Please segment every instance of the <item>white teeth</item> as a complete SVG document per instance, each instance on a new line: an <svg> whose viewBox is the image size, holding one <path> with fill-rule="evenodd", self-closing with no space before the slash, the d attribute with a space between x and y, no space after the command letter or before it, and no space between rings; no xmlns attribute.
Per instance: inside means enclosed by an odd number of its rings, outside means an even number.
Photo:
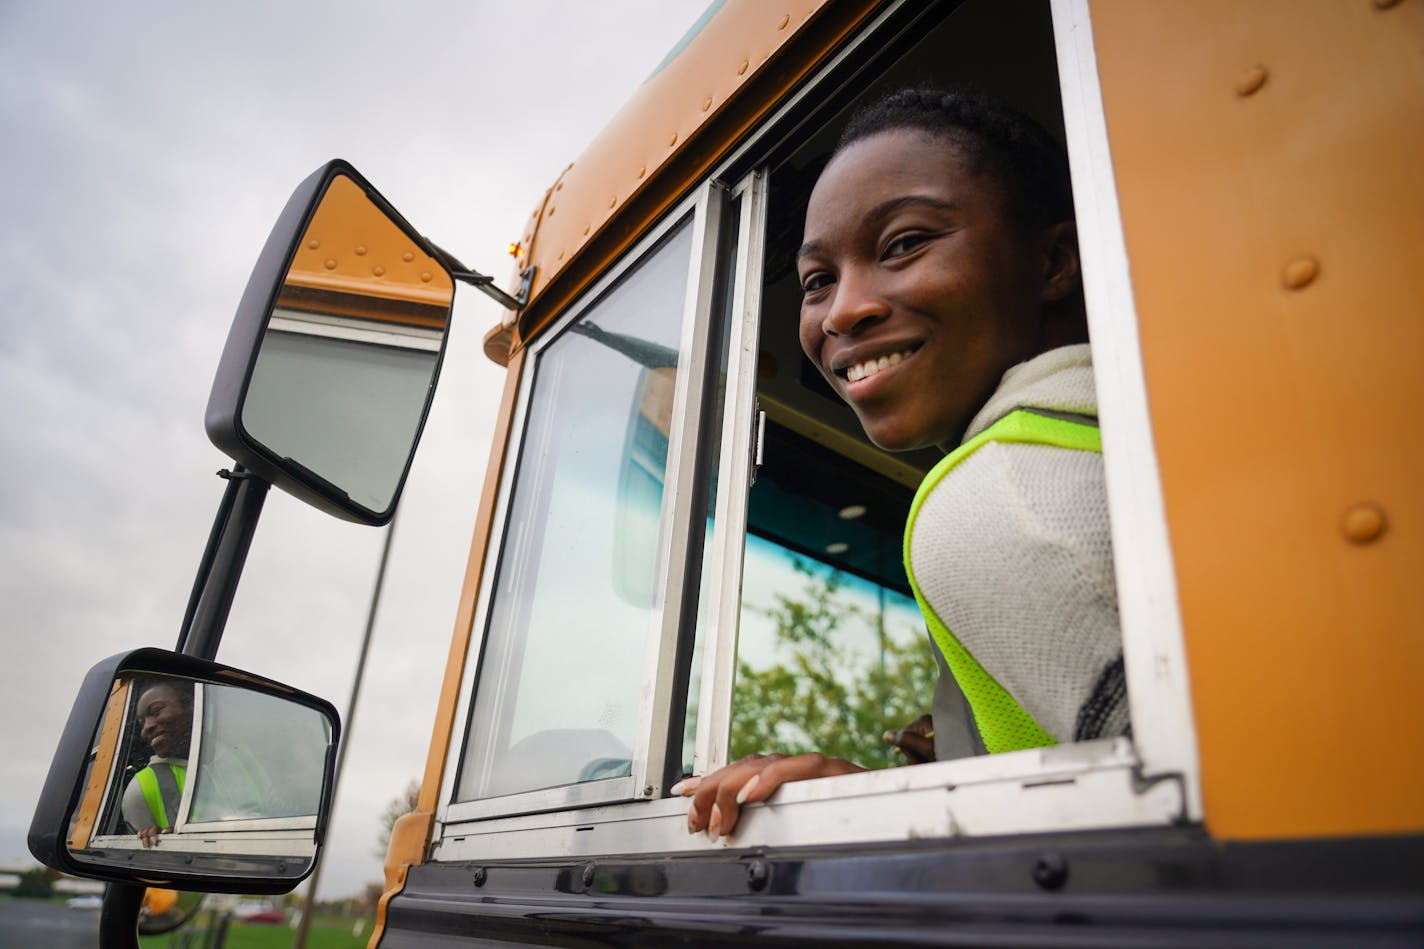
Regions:
<svg viewBox="0 0 1424 949"><path fill-rule="evenodd" d="M869 377L882 370L898 364L912 353L912 349L865 361L849 367L846 372L847 381L856 382Z"/></svg>

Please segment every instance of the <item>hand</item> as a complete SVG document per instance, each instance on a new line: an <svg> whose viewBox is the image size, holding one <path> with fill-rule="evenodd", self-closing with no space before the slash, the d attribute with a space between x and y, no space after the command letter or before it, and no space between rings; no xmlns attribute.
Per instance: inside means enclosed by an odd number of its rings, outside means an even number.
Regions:
<svg viewBox="0 0 1424 949"><path fill-rule="evenodd" d="M712 840L731 834L739 819L741 804L766 801L783 783L859 772L867 769L843 759L828 758L818 753L789 756L778 754L748 756L707 775L684 779L670 789L671 794L694 798L688 814L688 832L696 833L705 829Z"/></svg>
<svg viewBox="0 0 1424 949"><path fill-rule="evenodd" d="M155 826L150 826L139 831L137 835L145 848L156 847L159 843L159 835L170 833L169 829L160 829Z"/></svg>
<svg viewBox="0 0 1424 949"><path fill-rule="evenodd" d="M900 729L892 731L886 731L883 736L885 742L901 750L909 764L919 764L936 760L933 740L934 736L932 717L926 714Z"/></svg>

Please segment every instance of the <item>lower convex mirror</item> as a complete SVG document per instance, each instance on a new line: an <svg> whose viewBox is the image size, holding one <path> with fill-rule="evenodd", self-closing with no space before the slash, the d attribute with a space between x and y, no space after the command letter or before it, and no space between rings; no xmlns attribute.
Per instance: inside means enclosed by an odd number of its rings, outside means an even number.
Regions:
<svg viewBox="0 0 1424 949"><path fill-rule="evenodd" d="M107 659L90 671L70 716L30 831L30 849L45 865L78 875L188 889L233 892L283 892L295 886L314 866L328 815L339 722L334 707L321 699L234 669L156 649L144 649Z"/></svg>

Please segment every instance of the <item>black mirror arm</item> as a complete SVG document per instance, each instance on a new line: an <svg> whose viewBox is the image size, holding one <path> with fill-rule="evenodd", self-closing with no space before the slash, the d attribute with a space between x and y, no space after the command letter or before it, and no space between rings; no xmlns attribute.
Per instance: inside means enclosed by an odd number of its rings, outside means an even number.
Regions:
<svg viewBox="0 0 1424 949"><path fill-rule="evenodd" d="M238 464L232 470L224 469L218 472L228 483L218 509L205 551L201 559L175 651L207 660L214 660L269 486L268 482Z"/></svg>
<svg viewBox="0 0 1424 949"><path fill-rule="evenodd" d="M112 883L106 885L99 919L99 944L102 949L139 949L138 920L146 887L140 884Z"/></svg>
<svg viewBox="0 0 1424 949"><path fill-rule="evenodd" d="M452 277L475 287L507 309L519 312L527 301L529 285L532 281L527 277L521 281L522 285L519 296L512 296L494 285L494 277L471 271L452 271Z"/></svg>
<svg viewBox="0 0 1424 949"><path fill-rule="evenodd" d="M437 258L448 267L453 278L475 287L504 307L517 313L522 310L528 301L534 274L534 268L528 268L521 273L521 283L517 294L512 296L496 286L492 276L479 273L468 268L451 254L427 238L427 242Z"/></svg>

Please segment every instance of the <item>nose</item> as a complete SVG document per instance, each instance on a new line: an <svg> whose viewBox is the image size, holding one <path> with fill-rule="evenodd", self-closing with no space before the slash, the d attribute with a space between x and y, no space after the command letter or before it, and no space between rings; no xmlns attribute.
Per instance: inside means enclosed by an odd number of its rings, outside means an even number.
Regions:
<svg viewBox="0 0 1424 949"><path fill-rule="evenodd" d="M858 268L844 268L837 278L834 295L822 323L822 331L829 337L853 335L885 319L889 314L890 308L888 303L880 293L873 279Z"/></svg>

